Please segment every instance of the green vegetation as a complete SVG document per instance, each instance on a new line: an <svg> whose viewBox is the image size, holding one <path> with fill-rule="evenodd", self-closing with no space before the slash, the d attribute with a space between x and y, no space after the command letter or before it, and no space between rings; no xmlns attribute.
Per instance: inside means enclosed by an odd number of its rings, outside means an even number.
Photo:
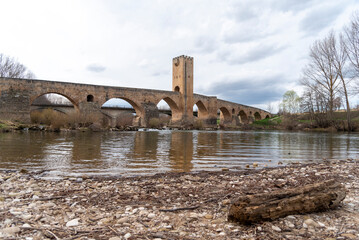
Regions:
<svg viewBox="0 0 359 240"><path fill-rule="evenodd" d="M347 117L346 112L337 111L333 113L333 121L330 127L325 128L321 126L312 118L312 114L305 113L303 114L285 114L278 116L257 121L255 121L250 125L255 129L275 129L298 130L310 129L315 130L321 130L323 131L328 130L347 131ZM355 111L351 111L351 118L352 120L353 130L359 131L359 111L357 110Z"/></svg>
<svg viewBox="0 0 359 240"><path fill-rule="evenodd" d="M282 121L282 120L281 116L274 116L276 117L268 118L256 121L253 122L254 125L269 126L274 126L279 125Z"/></svg>

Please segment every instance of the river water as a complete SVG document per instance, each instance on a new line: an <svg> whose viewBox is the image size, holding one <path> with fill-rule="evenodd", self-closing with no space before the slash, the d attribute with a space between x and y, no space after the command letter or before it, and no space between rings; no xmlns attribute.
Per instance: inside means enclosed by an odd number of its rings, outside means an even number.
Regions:
<svg viewBox="0 0 359 240"><path fill-rule="evenodd" d="M359 134L353 134L298 132L272 131L148 131L146 132L63 132L59 133L43 132L0 133L0 170L11 169L46 170L46 176L52 178L67 176L98 175L105 176L115 175L128 176L159 173L169 171L180 171L221 170L221 168L240 169L258 162L259 167L272 166L278 166L278 162L285 164L292 162L309 162L336 159L359 158Z"/></svg>

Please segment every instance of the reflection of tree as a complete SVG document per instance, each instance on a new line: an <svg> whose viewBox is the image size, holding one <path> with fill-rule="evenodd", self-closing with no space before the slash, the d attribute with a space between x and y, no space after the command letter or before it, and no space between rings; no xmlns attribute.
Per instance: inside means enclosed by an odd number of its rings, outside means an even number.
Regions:
<svg viewBox="0 0 359 240"><path fill-rule="evenodd" d="M178 171L183 171L188 172L192 170L193 166L192 162L193 156L193 132L172 132L171 136L171 140L170 157L171 170Z"/></svg>

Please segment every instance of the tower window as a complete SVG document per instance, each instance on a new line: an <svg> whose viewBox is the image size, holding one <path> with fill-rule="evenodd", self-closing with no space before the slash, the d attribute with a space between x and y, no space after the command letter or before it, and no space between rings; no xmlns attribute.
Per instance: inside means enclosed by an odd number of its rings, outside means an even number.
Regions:
<svg viewBox="0 0 359 240"><path fill-rule="evenodd" d="M179 86L176 86L174 89L175 92L179 92L180 90Z"/></svg>

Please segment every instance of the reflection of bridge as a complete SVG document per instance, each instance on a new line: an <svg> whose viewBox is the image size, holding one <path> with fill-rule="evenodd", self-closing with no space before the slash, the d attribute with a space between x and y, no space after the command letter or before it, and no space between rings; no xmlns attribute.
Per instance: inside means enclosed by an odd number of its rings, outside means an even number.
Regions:
<svg viewBox="0 0 359 240"><path fill-rule="evenodd" d="M42 103L35 103L31 105L31 110L42 110L50 108L54 110L62 113L67 114L71 112L74 112L75 110L74 106L71 104L52 104L46 103L48 104ZM106 111L115 112L119 112L119 113L123 112L136 113L135 109L131 107L127 106L101 106L102 112ZM159 113L165 114L171 116L172 112L170 108L158 108ZM198 112L199 111L195 111L193 112L194 116L197 116Z"/></svg>
<svg viewBox="0 0 359 240"><path fill-rule="evenodd" d="M128 102L133 108L136 114L139 126L148 126L150 118L158 118L160 112L156 105L163 99L169 106L171 110L171 125L186 126L193 124L194 120L193 111L193 106L197 104L198 110L198 119L202 121L204 126L215 126L217 123L217 112L220 111L221 124L226 125L234 125L264 118L269 117L270 113L260 109L218 99L214 96L206 96L193 93L193 58L185 56L181 56L173 59L172 91L117 87L103 86L73 83L23 79L0 78L0 118L10 118L15 120L30 121L30 115L31 107L35 100L39 97L46 94L53 93L59 94L67 98L73 104L75 111L81 114L102 115L101 110L104 103L113 98L119 98Z"/></svg>

